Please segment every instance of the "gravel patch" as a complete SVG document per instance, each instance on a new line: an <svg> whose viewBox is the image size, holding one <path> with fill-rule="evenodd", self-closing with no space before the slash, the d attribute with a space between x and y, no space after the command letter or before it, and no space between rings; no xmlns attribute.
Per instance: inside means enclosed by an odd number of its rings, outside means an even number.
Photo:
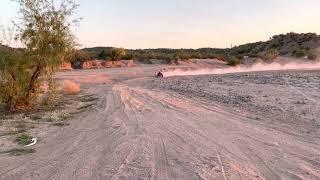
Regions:
<svg viewBox="0 0 320 180"><path fill-rule="evenodd" d="M301 133L318 138L320 137L320 90L320 71L271 71L269 72L256 72L232 74L218 75L193 76L179 77L172 77L161 79L154 79L148 84L148 88L155 90L161 91L165 90L174 91L192 98L204 100L209 103L221 104L243 112L250 112L257 116L251 118L270 125L292 129L300 134Z"/></svg>

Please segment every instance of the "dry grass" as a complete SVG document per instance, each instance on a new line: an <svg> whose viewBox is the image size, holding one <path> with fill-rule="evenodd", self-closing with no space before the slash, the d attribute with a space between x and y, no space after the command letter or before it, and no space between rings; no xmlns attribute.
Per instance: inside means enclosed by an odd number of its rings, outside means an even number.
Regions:
<svg viewBox="0 0 320 180"><path fill-rule="evenodd" d="M64 93L70 95L74 95L79 94L81 89L80 88L80 84L73 82L69 80L65 80L63 83L63 87L62 89Z"/></svg>
<svg viewBox="0 0 320 180"><path fill-rule="evenodd" d="M13 148L15 149L11 149L6 151L0 152L0 154L3 153L9 153L11 155L15 156L19 156L27 154L33 153L37 152L33 149L25 148Z"/></svg>

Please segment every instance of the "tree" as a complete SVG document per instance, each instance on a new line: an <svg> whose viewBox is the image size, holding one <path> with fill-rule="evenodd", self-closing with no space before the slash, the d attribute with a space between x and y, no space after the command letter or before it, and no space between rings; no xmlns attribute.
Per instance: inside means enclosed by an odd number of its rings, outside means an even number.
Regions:
<svg viewBox="0 0 320 180"><path fill-rule="evenodd" d="M33 103L33 100L37 99L40 89L40 85L44 82L52 82L52 78L53 74L57 68L62 62L67 52L71 50L75 45L73 36L70 29L73 24L77 22L77 20L70 20L78 5L71 0L61 0L59 6L57 6L57 2L50 0L14 0L20 4L20 21L15 23L17 27L18 31L16 39L20 41L23 46L23 50L14 50L1 57L0 68L2 78L0 82L0 92L1 90L0 102L4 102L11 110L18 109L29 109Z"/></svg>
<svg viewBox="0 0 320 180"><path fill-rule="evenodd" d="M293 56L297 58L301 58L306 56L306 52L305 49L297 48L299 49L294 50L293 52Z"/></svg>
<svg viewBox="0 0 320 180"><path fill-rule="evenodd" d="M179 61L179 60L184 61L186 61L190 60L191 56L187 53L182 50L178 51L175 55L174 53L174 60Z"/></svg>
<svg viewBox="0 0 320 180"><path fill-rule="evenodd" d="M93 56L88 52L76 49L71 50L73 51L68 51L67 55L64 57L64 61L66 62L70 62L71 64L80 63L81 63L87 60L93 59Z"/></svg>
<svg viewBox="0 0 320 180"><path fill-rule="evenodd" d="M121 60L122 57L126 55L125 49L123 48L115 48L111 50L111 60L113 61L117 61Z"/></svg>
<svg viewBox="0 0 320 180"><path fill-rule="evenodd" d="M133 53L126 53L125 57L124 55L123 58L125 60L134 60L135 58Z"/></svg>
<svg viewBox="0 0 320 180"><path fill-rule="evenodd" d="M262 54L261 58L264 60L268 61L272 61L278 57L279 55L279 51L276 49L271 49L269 50L268 50Z"/></svg>
<svg viewBox="0 0 320 180"><path fill-rule="evenodd" d="M320 50L316 49L313 49L309 51L308 54L307 58L310 60L316 60L318 57L319 52L318 51Z"/></svg>
<svg viewBox="0 0 320 180"><path fill-rule="evenodd" d="M227 54L225 57L225 59L227 63L227 65L232 66L237 66L241 64L241 60L238 58L236 56Z"/></svg>
<svg viewBox="0 0 320 180"><path fill-rule="evenodd" d="M106 60L108 56L108 55L105 50L103 50L99 53L98 57L99 59Z"/></svg>

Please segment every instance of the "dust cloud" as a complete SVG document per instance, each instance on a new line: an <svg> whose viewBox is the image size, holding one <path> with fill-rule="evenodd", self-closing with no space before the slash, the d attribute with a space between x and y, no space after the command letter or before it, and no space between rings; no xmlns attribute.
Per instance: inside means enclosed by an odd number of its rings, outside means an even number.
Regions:
<svg viewBox="0 0 320 180"><path fill-rule="evenodd" d="M179 76L203 75L216 74L226 74L235 73L248 72L263 71L284 70L307 70L320 69L320 62L301 63L297 62L291 62L286 64L274 63L269 64L265 63L257 63L251 66L242 66L223 68L216 68L214 69L210 68L202 69L204 68L198 69L187 70L181 69L176 69L168 71L164 71L163 73L164 77Z"/></svg>

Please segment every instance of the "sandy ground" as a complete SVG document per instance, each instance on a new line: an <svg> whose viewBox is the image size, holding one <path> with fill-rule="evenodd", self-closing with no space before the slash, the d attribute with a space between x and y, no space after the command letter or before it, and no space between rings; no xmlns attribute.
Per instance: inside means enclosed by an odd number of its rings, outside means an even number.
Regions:
<svg viewBox="0 0 320 180"><path fill-rule="evenodd" d="M41 137L42 141L35 146L37 153L17 157L0 154L0 179L192 179L320 179L320 155L319 108L320 96L319 92L320 71L297 72L293 71L282 72L243 73L227 75L216 75L181 77L174 77L159 79L153 77L158 69L165 68L160 65L146 65L132 68L62 72L57 75L57 79L69 79L79 81L84 92L98 96L99 100L92 110L83 113L77 118L70 121L70 126L47 132Z"/></svg>

